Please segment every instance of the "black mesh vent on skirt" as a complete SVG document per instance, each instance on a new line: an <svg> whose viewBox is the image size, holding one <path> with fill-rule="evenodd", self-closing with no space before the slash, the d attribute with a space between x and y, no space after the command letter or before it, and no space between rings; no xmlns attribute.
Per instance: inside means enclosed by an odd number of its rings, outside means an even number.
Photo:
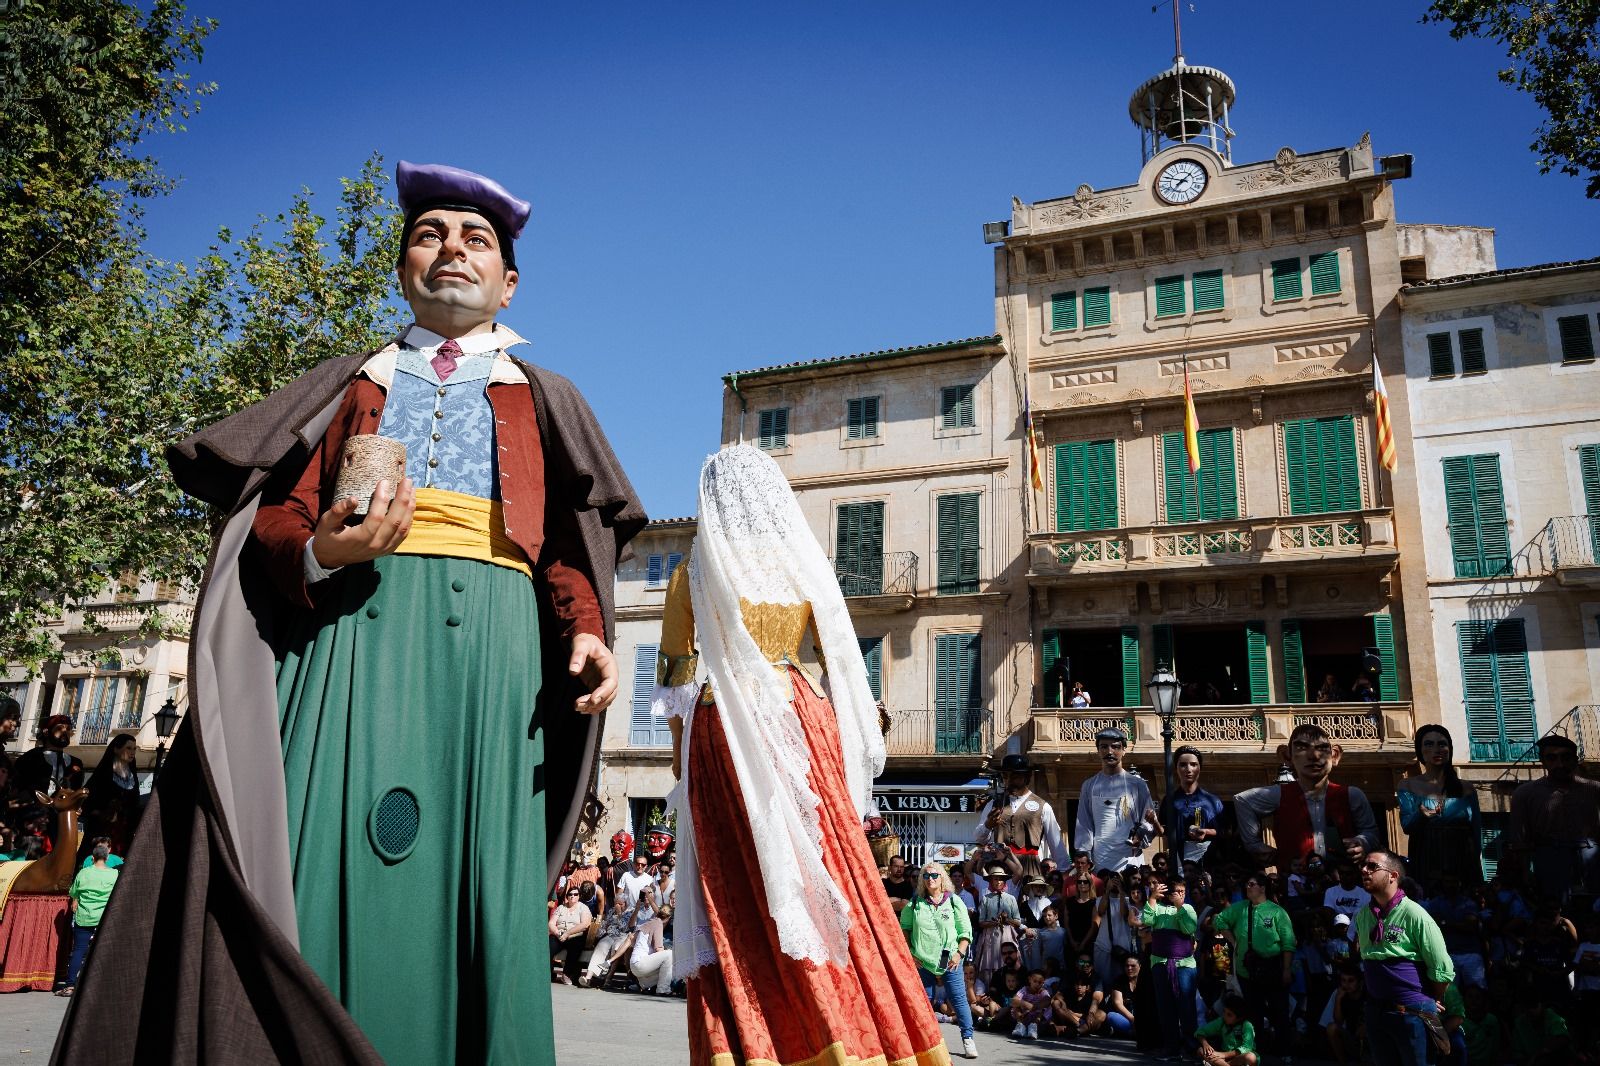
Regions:
<svg viewBox="0 0 1600 1066"><path fill-rule="evenodd" d="M415 796L406 788L394 788L382 795L373 809L371 824L371 835L374 847L383 858L390 861L397 861L405 857L414 845L420 826L420 806Z"/></svg>

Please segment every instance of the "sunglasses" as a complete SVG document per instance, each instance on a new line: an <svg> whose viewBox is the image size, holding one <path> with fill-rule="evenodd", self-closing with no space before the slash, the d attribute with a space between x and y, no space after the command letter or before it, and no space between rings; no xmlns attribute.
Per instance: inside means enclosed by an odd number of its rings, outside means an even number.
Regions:
<svg viewBox="0 0 1600 1066"><path fill-rule="evenodd" d="M925 879L935 880L937 879L942 875L938 872L934 871L927 871L922 874Z"/></svg>
<svg viewBox="0 0 1600 1066"><path fill-rule="evenodd" d="M1361 869L1368 872L1376 872L1380 871L1395 872L1390 868L1378 863L1370 861L1362 864Z"/></svg>

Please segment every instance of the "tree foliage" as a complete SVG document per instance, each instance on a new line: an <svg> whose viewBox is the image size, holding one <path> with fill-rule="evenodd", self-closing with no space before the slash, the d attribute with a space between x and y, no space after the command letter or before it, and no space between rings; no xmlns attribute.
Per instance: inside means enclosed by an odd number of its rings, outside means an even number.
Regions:
<svg viewBox="0 0 1600 1066"><path fill-rule="evenodd" d="M136 153L144 136L178 130L207 88L194 86L179 67L198 58L208 22L186 22L181 4L159 0L147 15L110 0L0 1L0 198L0 339L9 345L0 382L0 661L36 666L56 652L47 623L62 608L90 599L127 573L192 584L199 578L216 515L179 493L164 464L163 449L171 442L266 395L325 358L374 346L395 331L400 317L392 299L399 220L376 155L343 188L332 219L317 212L313 192L302 188L282 214L260 218L241 239L224 230L208 253L187 264L160 261L142 251L138 202L172 188L153 161Z"/></svg>
<svg viewBox="0 0 1600 1066"><path fill-rule="evenodd" d="M1453 39L1471 36L1492 40L1507 48L1508 65L1497 74L1502 81L1530 94L1546 115L1530 148L1539 155L1540 172L1556 171L1586 178L1586 196L1600 199L1600 0L1533 0L1521 4L1507 0L1434 0L1423 21L1449 24Z"/></svg>

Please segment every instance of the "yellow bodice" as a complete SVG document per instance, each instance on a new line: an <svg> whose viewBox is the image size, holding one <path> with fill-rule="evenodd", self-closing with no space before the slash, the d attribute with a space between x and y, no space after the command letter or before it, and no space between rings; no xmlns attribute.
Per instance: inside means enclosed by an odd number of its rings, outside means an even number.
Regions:
<svg viewBox="0 0 1600 1066"><path fill-rule="evenodd" d="M801 646L808 631L815 632L810 603L794 604L756 603L740 599L741 619L768 662L774 664L787 681L789 665L799 668L816 694L822 695L820 686L801 664ZM694 621L686 561L671 575L664 607L658 666L658 684L675 687L693 682L698 665L694 639ZM821 650L816 648L818 661L826 669Z"/></svg>
<svg viewBox="0 0 1600 1066"><path fill-rule="evenodd" d="M809 603L791 604L757 604L741 599L740 604L741 617L747 630L755 640L767 661L776 664L786 661L799 663L801 643L811 623L811 608Z"/></svg>

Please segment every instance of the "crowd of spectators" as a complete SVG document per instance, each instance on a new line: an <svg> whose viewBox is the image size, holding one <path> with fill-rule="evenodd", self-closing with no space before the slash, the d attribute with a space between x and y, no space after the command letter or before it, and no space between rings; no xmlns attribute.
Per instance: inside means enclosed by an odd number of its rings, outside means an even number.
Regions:
<svg viewBox="0 0 1600 1066"><path fill-rule="evenodd" d="M684 982L674 976L672 957L672 922L675 899L675 860L669 845L652 854L643 849L634 853L631 835L619 832L612 842L612 857L596 856L592 847L583 845L562 870L549 902L549 932L553 982L587 988L634 991L652 995L684 995ZM667 827L652 826L652 837L671 839Z"/></svg>

